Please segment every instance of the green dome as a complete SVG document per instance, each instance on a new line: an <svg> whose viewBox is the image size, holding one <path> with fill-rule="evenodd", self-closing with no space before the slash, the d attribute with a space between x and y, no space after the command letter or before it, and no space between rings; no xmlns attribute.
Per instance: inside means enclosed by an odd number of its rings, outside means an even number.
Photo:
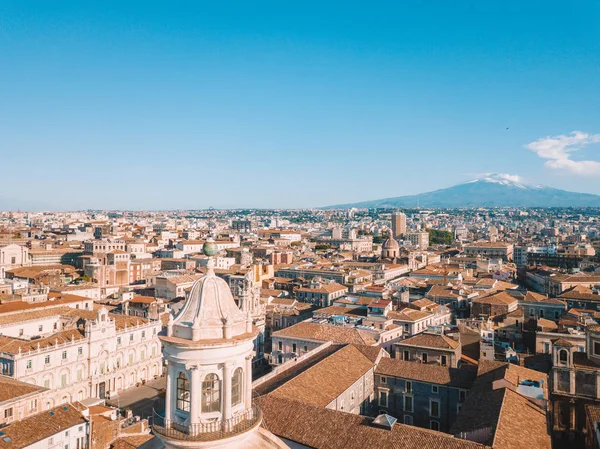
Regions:
<svg viewBox="0 0 600 449"><path fill-rule="evenodd" d="M206 256L211 257L216 256L214 255L218 254L219 250L215 242L211 240L204 242L203 248L203 252Z"/></svg>

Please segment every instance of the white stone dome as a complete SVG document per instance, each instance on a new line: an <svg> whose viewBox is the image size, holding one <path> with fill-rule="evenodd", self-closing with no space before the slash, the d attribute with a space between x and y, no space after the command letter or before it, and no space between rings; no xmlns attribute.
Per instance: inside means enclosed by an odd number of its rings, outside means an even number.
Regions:
<svg viewBox="0 0 600 449"><path fill-rule="evenodd" d="M201 340L231 338L251 331L248 325L249 320L238 307L234 300L228 284L222 279L216 276L213 269L209 267L208 273L193 284L187 299L182 308L170 324L172 328L172 336L195 341Z"/></svg>

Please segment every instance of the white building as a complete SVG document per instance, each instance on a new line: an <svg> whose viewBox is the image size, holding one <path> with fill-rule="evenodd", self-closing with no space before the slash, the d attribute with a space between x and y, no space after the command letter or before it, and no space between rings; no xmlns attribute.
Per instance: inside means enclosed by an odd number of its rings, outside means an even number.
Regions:
<svg viewBox="0 0 600 449"><path fill-rule="evenodd" d="M0 445L8 449L18 448L23 449L85 449L89 448L89 437L90 431L89 410L81 406L68 403L37 414L15 422L3 428L0 438Z"/></svg>
<svg viewBox="0 0 600 449"><path fill-rule="evenodd" d="M86 399L92 397L104 398L137 385L142 382L160 376L162 372L162 361L158 336L161 326L160 321L151 321L141 318L122 315L110 314L103 308L96 311L65 307L41 307L17 313L0 315L0 363L3 375L51 390L51 394L45 396L43 409L48 409L58 404Z"/></svg>
<svg viewBox="0 0 600 449"><path fill-rule="evenodd" d="M253 325L251 316L243 314L235 303L228 284L214 274L213 265L209 263L209 272L195 283L184 305L176 317L170 316L166 335L161 336L164 356L168 364L165 409L163 413L154 415L153 430L167 449L216 448L261 448L286 447L279 439L260 427L262 416L259 409L252 402L252 371L253 343L258 331ZM206 255L212 257L219 251L216 245L209 240L203 250Z"/></svg>
<svg viewBox="0 0 600 449"><path fill-rule="evenodd" d="M5 271L15 268L31 265L29 257L29 251L27 247L14 244L10 244L0 248L0 279L5 278Z"/></svg>

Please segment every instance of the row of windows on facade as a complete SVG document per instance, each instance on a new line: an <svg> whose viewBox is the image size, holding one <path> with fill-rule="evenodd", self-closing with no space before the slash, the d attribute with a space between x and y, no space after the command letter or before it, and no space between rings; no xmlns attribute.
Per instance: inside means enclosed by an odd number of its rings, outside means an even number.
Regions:
<svg viewBox="0 0 600 449"><path fill-rule="evenodd" d="M59 388L66 388L69 384L69 377L67 373L62 373L60 379L60 383ZM52 388L51 382L51 378L44 378L44 388L48 389ZM83 381L83 370L77 370L77 382ZM136 373L132 372L130 375L130 385L134 385L136 377ZM105 374L105 370L103 365L101 365L100 370L101 374ZM80 394L79 400L85 399ZM140 378L143 380L143 377Z"/></svg>
<svg viewBox="0 0 600 449"><path fill-rule="evenodd" d="M9 407L4 410L4 418L7 419L11 418L13 415L13 407ZM37 410L38 400L33 398L30 402L30 411L34 411Z"/></svg>
<svg viewBox="0 0 600 449"><path fill-rule="evenodd" d="M297 353L297 345L298 344L294 343L292 345L292 351L293 353ZM283 344L280 340L278 343L278 350L281 351L283 350ZM306 345L303 346L303 351L306 352L308 351L308 346Z"/></svg>
<svg viewBox="0 0 600 449"><path fill-rule="evenodd" d="M421 357L420 358L420 360L424 363L428 363L429 361L429 356L427 352L422 352L417 358ZM438 360L440 364L444 366L447 365L447 356L442 354ZM407 361L411 361L410 355L409 351L405 350L403 354L403 360Z"/></svg>
<svg viewBox="0 0 600 449"><path fill-rule="evenodd" d="M430 399L429 414L430 418L440 418L440 402L437 400ZM379 391L379 399L378 403L380 407L388 408L388 393L384 391ZM413 413L413 397L409 396L405 396L404 401L404 412ZM430 423L430 428L433 430L439 431L439 421L431 420ZM404 424L413 425L413 416L409 415L404 415ZM458 404L457 408L457 412L459 411L462 404ZM380 413L387 413L387 410L381 410Z"/></svg>
<svg viewBox="0 0 600 449"><path fill-rule="evenodd" d="M38 331L43 333L44 329L43 324L38 326ZM20 328L22 329L19 329L19 337L25 336L24 335L24 329ZM117 343L118 345L122 344L122 337L120 336L118 337L117 338ZM146 338L146 332L142 330L141 337L142 340ZM130 335L130 342L134 342L134 335L132 332ZM58 328L58 324L54 322L53 326L53 330L57 330ZM154 328L153 331L153 336L156 336L157 330L156 332L156 328Z"/></svg>
<svg viewBox="0 0 600 449"><path fill-rule="evenodd" d="M217 374L208 374L202 383L201 400L201 404L202 412L219 412L221 409L221 382ZM177 378L177 402L176 406L177 410L185 412L190 412L190 382L182 371ZM232 376L231 389L231 406L239 405L242 401L243 372L242 368L237 368Z"/></svg>
<svg viewBox="0 0 600 449"><path fill-rule="evenodd" d="M129 365L135 364L135 354L130 352L129 355ZM140 353L140 361L146 360L146 351L142 349ZM104 374L106 370L106 365L104 362L100 364L100 374ZM33 360L27 360L27 369L33 369ZM50 353L44 359L44 364L50 365ZM118 356L115 363L117 368L121 368L121 360ZM61 358L63 360L67 360L68 356L67 351L63 351ZM83 348L79 347L77 352L78 356L83 355ZM156 357L156 347L152 347L152 357ZM77 373L78 380L79 380L80 374L83 371L79 370Z"/></svg>
<svg viewBox="0 0 600 449"><path fill-rule="evenodd" d="M413 392L412 385L412 381L404 381L404 394L412 394ZM466 398L467 394L466 390L459 389L459 401L464 402ZM439 385L431 385L431 394L439 394ZM387 385L387 380L388 378L384 376L380 376L379 379L380 384ZM406 396L411 399L411 405L412 403L412 397ZM381 393L387 393L383 391ZM387 398L386 403L387 405Z"/></svg>
<svg viewBox="0 0 600 449"><path fill-rule="evenodd" d="M48 439L48 447L55 447L54 445L59 443L63 440L63 434L64 438L69 438L70 434L70 430L66 430L62 435L55 435L49 438ZM76 449L85 449L85 437L79 437L76 441ZM78 431L80 434L84 432L83 426L79 426ZM65 444L64 449L69 449L69 444Z"/></svg>

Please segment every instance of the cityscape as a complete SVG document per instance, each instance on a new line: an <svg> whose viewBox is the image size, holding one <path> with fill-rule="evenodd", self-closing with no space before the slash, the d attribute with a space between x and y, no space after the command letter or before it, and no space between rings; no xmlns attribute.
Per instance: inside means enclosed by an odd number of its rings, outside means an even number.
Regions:
<svg viewBox="0 0 600 449"><path fill-rule="evenodd" d="M0 449L600 449L600 65L600 3L590 0L578 2L439 2L218 2L0 1L0 301Z"/></svg>
<svg viewBox="0 0 600 449"><path fill-rule="evenodd" d="M600 406L600 314L600 209L551 208L373 209L335 209L289 210L209 210L158 212L95 211L70 212L4 212L0 214L0 304L3 436L9 447L161 447L211 447L223 440L226 447L355 447L363 438L376 447L522 447L523 441L541 447L573 447L595 437L595 415Z"/></svg>

